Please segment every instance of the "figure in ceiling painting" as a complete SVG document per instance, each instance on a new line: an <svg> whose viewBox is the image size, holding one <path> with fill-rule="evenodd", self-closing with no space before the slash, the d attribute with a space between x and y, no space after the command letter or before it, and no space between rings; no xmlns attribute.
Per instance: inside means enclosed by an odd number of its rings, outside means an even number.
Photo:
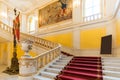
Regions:
<svg viewBox="0 0 120 80"><path fill-rule="evenodd" d="M62 11L61 12L63 16L66 12L67 4L67 2L69 0L59 0L61 4L61 7Z"/></svg>

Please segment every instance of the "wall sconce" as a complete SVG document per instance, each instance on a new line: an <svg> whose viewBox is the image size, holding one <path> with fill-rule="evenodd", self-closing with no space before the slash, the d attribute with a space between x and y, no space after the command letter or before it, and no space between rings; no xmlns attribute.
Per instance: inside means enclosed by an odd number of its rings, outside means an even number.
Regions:
<svg viewBox="0 0 120 80"><path fill-rule="evenodd" d="M80 6L80 0L73 0L73 7L76 8Z"/></svg>

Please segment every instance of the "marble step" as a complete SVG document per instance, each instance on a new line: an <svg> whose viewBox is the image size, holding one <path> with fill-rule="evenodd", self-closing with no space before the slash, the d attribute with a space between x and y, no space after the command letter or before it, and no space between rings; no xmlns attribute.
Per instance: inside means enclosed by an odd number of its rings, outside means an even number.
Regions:
<svg viewBox="0 0 120 80"><path fill-rule="evenodd" d="M62 69L64 68L64 66L56 65L50 65L49 67L51 68Z"/></svg>
<svg viewBox="0 0 120 80"><path fill-rule="evenodd" d="M120 67L120 64L118 63L107 63L109 62L101 64L104 66L109 66Z"/></svg>
<svg viewBox="0 0 120 80"><path fill-rule="evenodd" d="M102 60L102 62L107 62L112 63L117 62L115 63L120 63L120 60Z"/></svg>
<svg viewBox="0 0 120 80"><path fill-rule="evenodd" d="M103 68L102 66L103 70L107 70L120 72L120 67L108 66L103 66Z"/></svg>
<svg viewBox="0 0 120 80"><path fill-rule="evenodd" d="M49 78L54 79L58 74L48 72L44 71L39 73L41 74L39 75Z"/></svg>
<svg viewBox="0 0 120 80"><path fill-rule="evenodd" d="M103 76L103 80L120 80L120 78L108 76Z"/></svg>
<svg viewBox="0 0 120 80"><path fill-rule="evenodd" d="M118 57L102 57L102 59L108 59L112 60L117 59L118 60L119 59L120 61L120 58Z"/></svg>
<svg viewBox="0 0 120 80"><path fill-rule="evenodd" d="M45 71L58 74L62 69L58 69L52 68L46 68Z"/></svg>
<svg viewBox="0 0 120 80"><path fill-rule="evenodd" d="M62 60L71 60L73 58L71 57L68 57L64 58L59 58Z"/></svg>
<svg viewBox="0 0 120 80"><path fill-rule="evenodd" d="M117 58L109 58L105 59L105 58L101 60L103 61L120 61L120 57L119 59Z"/></svg>
<svg viewBox="0 0 120 80"><path fill-rule="evenodd" d="M67 63L71 60L56 60L56 62L60 62Z"/></svg>
<svg viewBox="0 0 120 80"><path fill-rule="evenodd" d="M116 77L120 78L120 72L113 71L103 70L103 75L107 76Z"/></svg>
<svg viewBox="0 0 120 80"><path fill-rule="evenodd" d="M115 64L120 64L120 62L114 61L115 62L103 61L102 64L106 64L110 63Z"/></svg>
<svg viewBox="0 0 120 80"><path fill-rule="evenodd" d="M56 62L52 64L58 65L62 65L63 66L67 65L67 63L64 63Z"/></svg>
<svg viewBox="0 0 120 80"><path fill-rule="evenodd" d="M54 79L44 77L39 75L35 76L34 76L33 80L52 80Z"/></svg>

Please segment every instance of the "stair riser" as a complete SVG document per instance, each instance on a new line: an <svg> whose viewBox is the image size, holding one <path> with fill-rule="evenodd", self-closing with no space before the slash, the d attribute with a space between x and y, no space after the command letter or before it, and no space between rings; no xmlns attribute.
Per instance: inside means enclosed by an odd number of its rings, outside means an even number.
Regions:
<svg viewBox="0 0 120 80"><path fill-rule="evenodd" d="M116 67L120 67L120 65L118 64L102 64L102 66L109 66Z"/></svg>
<svg viewBox="0 0 120 80"><path fill-rule="evenodd" d="M74 77L72 76L76 77L85 78L91 80L93 80L97 78L97 75L96 77L84 75L80 74L82 75L73 74L66 72L62 72L62 74L71 76Z"/></svg>
<svg viewBox="0 0 120 80"><path fill-rule="evenodd" d="M80 69L82 70L78 69L80 70L68 68L66 70L74 71L79 72L84 72L89 73L96 74L100 73L98 74L102 74L102 72L101 71L97 72L99 71L95 71L86 70Z"/></svg>

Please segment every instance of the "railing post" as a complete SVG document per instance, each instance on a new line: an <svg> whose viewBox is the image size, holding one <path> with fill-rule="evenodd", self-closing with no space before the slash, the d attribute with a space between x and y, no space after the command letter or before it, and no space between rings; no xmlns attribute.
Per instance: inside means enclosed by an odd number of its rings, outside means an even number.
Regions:
<svg viewBox="0 0 120 80"><path fill-rule="evenodd" d="M33 58L29 55L28 51L29 52L31 44L27 43L29 42L25 42L22 44L22 48L25 52L25 53L21 58L19 61L19 75L18 80L33 80L33 76L37 71L37 59L31 59Z"/></svg>
<svg viewBox="0 0 120 80"><path fill-rule="evenodd" d="M19 61L19 73L18 80L33 80L33 75L37 74L36 73L37 67L36 68L37 64L36 60L33 60L28 58L24 56L25 57L22 57Z"/></svg>

